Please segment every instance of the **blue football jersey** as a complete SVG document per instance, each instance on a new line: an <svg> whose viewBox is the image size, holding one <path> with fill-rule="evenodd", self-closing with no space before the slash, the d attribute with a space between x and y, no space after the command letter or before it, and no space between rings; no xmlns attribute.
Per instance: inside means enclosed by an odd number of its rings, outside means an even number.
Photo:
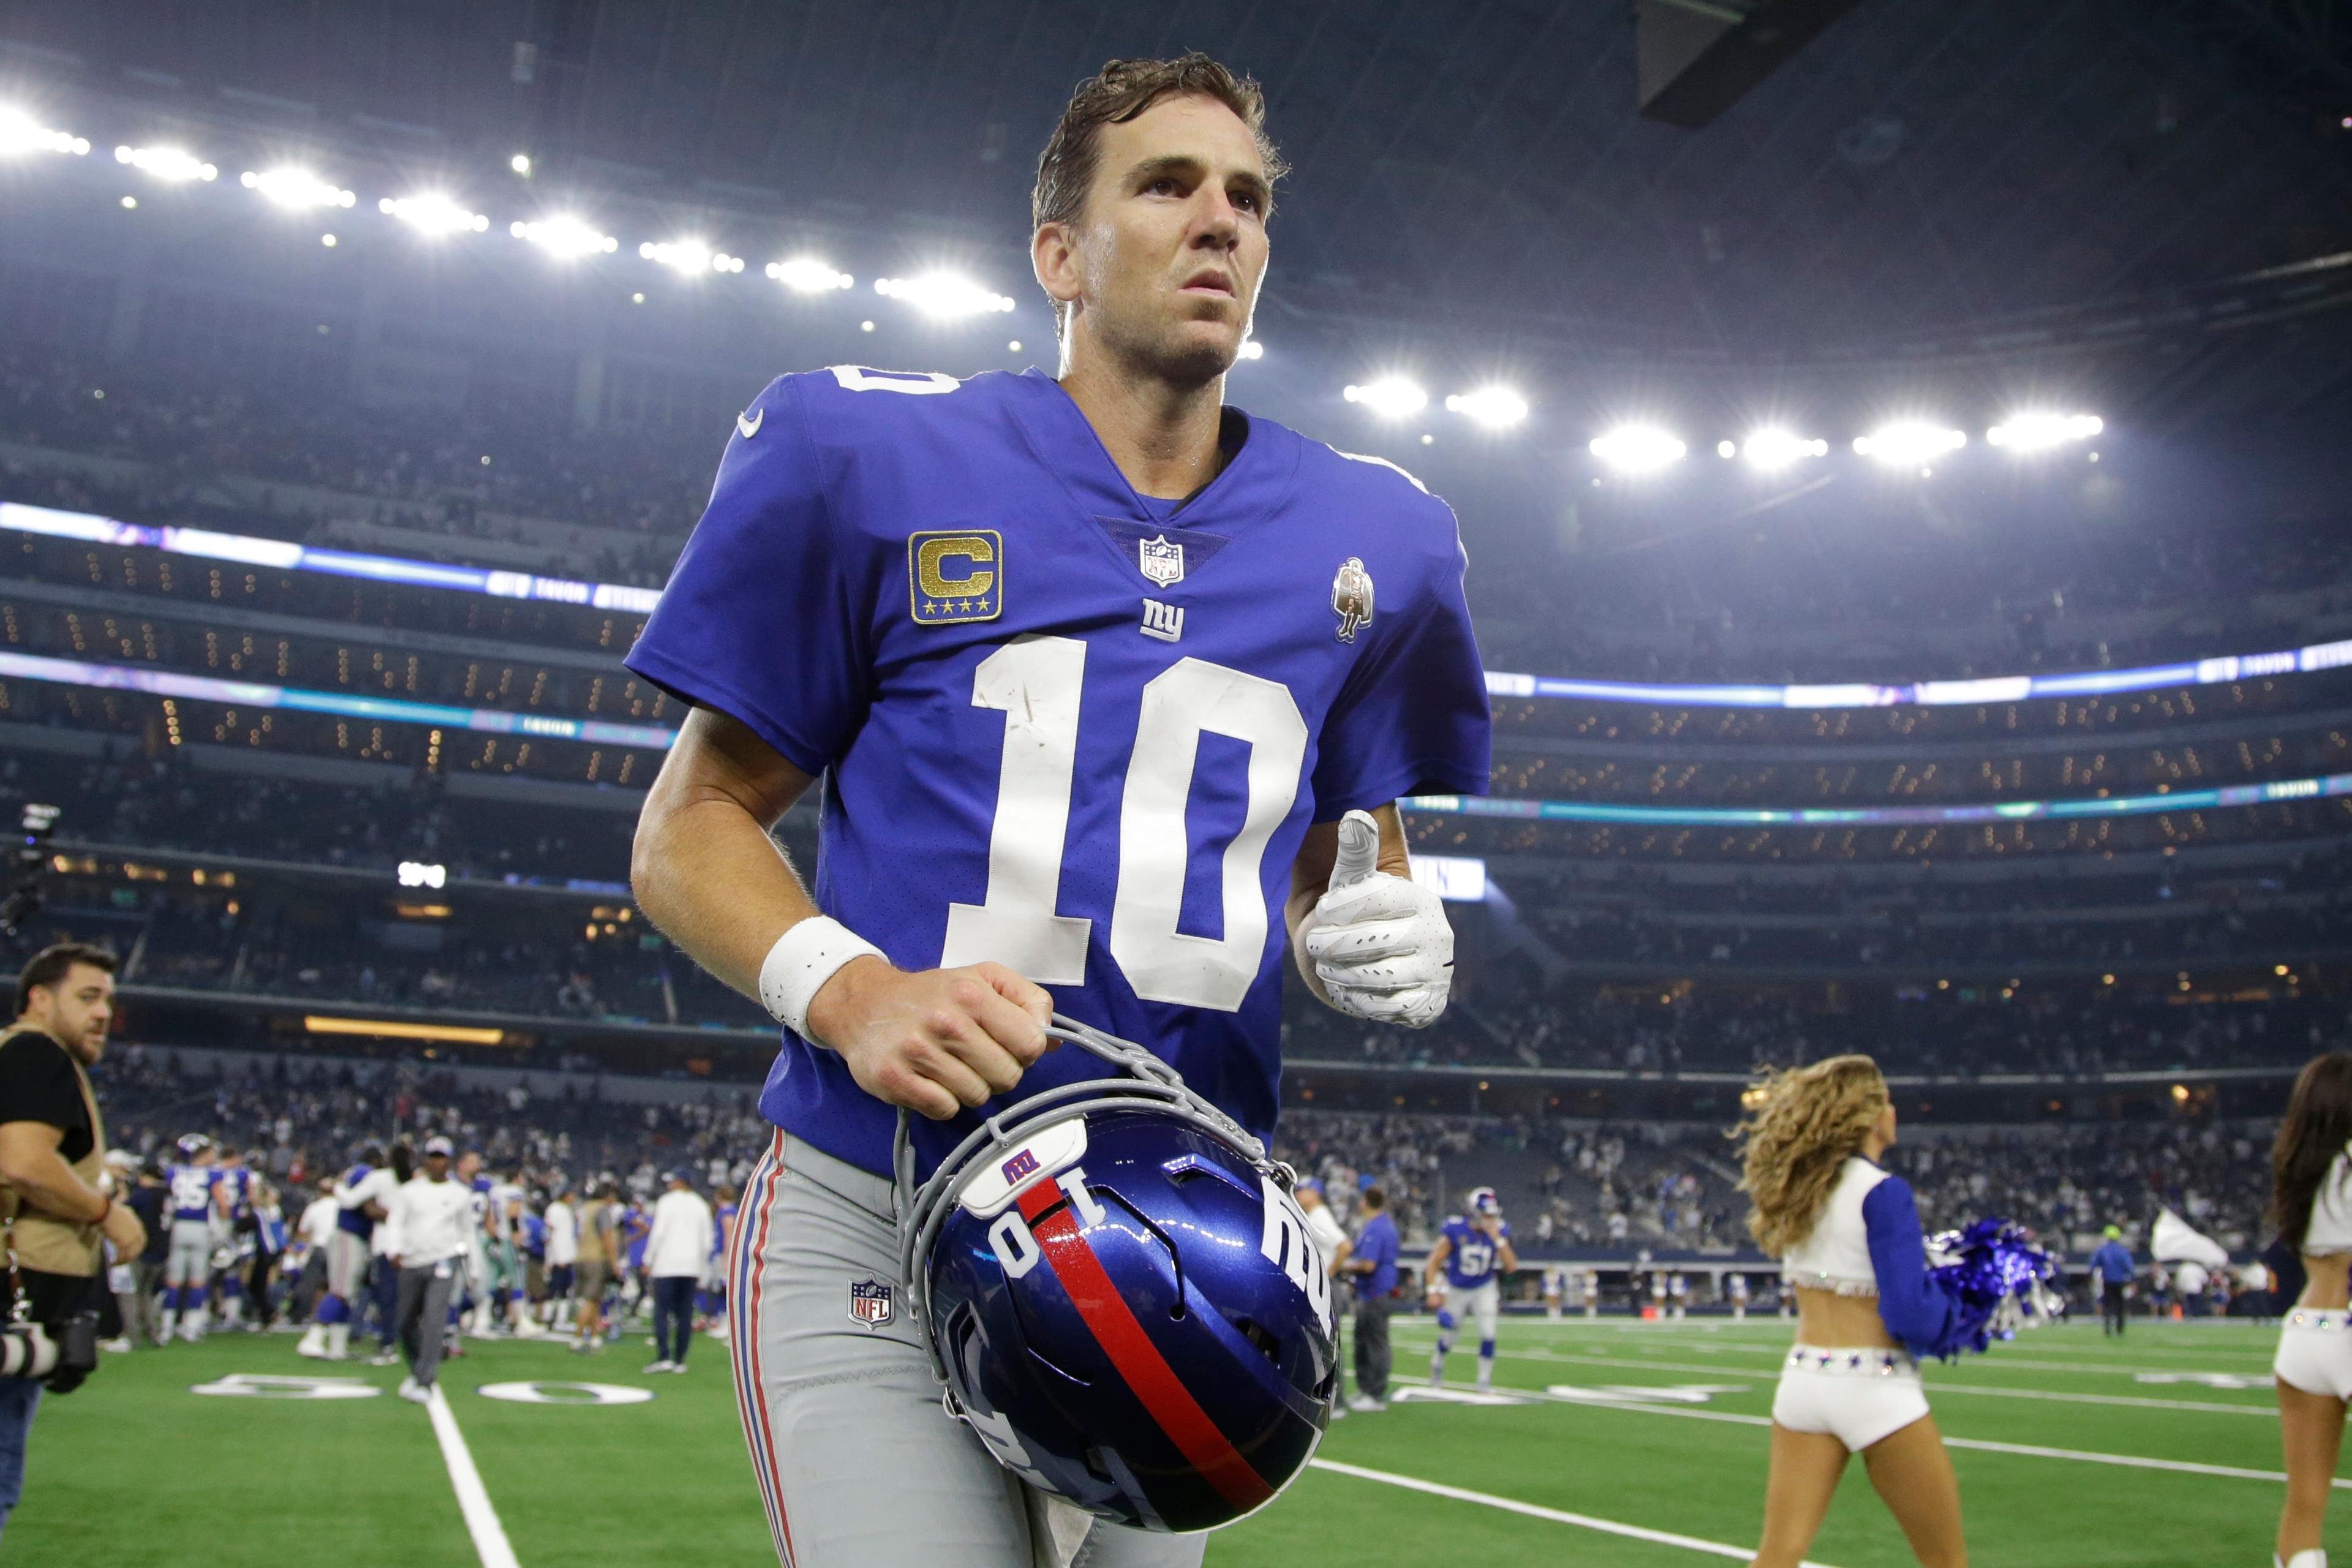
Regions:
<svg viewBox="0 0 2352 1568"><path fill-rule="evenodd" d="M1451 1245L1444 1268L1450 1285L1457 1289L1475 1289L1496 1278L1499 1256L1496 1238L1491 1238L1468 1218L1457 1215L1446 1221L1441 1233ZM1507 1221L1499 1226L1500 1237L1509 1237Z"/></svg>
<svg viewBox="0 0 2352 1568"><path fill-rule="evenodd" d="M1348 457L1271 422L1225 411L1223 471L1181 507L1137 495L1066 393L1042 372L951 378L843 368L779 378L738 421L705 512L627 665L680 698L731 714L812 777L825 773L815 901L908 972L995 959L1048 988L1058 1009L1150 1048L1246 1127L1270 1132L1277 1105L1281 909L1307 826L1420 791L1484 794L1489 772L1490 712L1463 591L1464 557L1453 512L1392 464ZM887 1172L896 1111L856 1088L840 1058L788 1036L760 1101L770 1120L828 1152L874 1173ZM1101 1074L1101 1063L1067 1047L1029 1070L1021 1094ZM970 1113L950 1123L918 1122L918 1153L927 1167L975 1124Z"/></svg>
<svg viewBox="0 0 2352 1568"><path fill-rule="evenodd" d="M172 1216L175 1220L200 1221L211 1219L214 1214L215 1188L222 1173L216 1167L189 1164L173 1164L169 1170L166 1181Z"/></svg>

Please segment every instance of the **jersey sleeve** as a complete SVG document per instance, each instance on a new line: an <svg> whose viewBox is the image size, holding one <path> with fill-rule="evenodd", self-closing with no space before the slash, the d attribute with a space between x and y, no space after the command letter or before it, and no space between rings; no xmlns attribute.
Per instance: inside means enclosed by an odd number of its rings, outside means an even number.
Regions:
<svg viewBox="0 0 2352 1568"><path fill-rule="evenodd" d="M801 771L814 776L843 753L863 722L869 700L870 584L862 584L865 565L836 522L794 377L772 383L740 421L726 449L707 508L678 559L661 600L624 663L676 697L738 719Z"/></svg>
<svg viewBox="0 0 2352 1568"><path fill-rule="evenodd" d="M1373 644L1354 668L1325 721L1313 782L1315 821L1333 821L1353 809L1368 809L1417 793L1486 795L1490 771L1491 712L1464 588L1466 562L1450 510L1444 510L1447 548L1392 613L1380 604L1366 634Z"/></svg>
<svg viewBox="0 0 2352 1568"><path fill-rule="evenodd" d="M1918 1357L1946 1355L1954 1351L1959 1304L1927 1273L1925 1243L1914 1193L1902 1178L1890 1176L1872 1188L1862 1201L1866 1240L1877 1285L1879 1313L1890 1334Z"/></svg>

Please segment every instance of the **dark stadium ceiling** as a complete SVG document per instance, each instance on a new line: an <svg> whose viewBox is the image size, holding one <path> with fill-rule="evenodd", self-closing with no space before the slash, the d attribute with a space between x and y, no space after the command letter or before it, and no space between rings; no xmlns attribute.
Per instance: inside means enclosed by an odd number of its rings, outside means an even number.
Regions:
<svg viewBox="0 0 2352 1568"><path fill-rule="evenodd" d="M18 0L0 6L0 88L28 80L185 113L276 121L348 146L371 140L483 158L528 146L545 181L756 211L823 213L835 225L959 229L1006 250L999 281L1016 283L1034 156L1071 83L1110 56L1205 48L1259 77L1271 98L1271 128L1297 168L1278 216L1266 319L1508 343L1660 364L1877 363L2075 352L2084 342L2137 344L2160 354L2159 417L2244 399L2289 411L2344 396L2352 379L2352 267L2326 266L2241 286L2238 278L2352 250L2352 6L2300 0L1863 0L1701 130L1678 129L1636 113L1635 12L1640 5L1734 16L1799 0Z"/></svg>

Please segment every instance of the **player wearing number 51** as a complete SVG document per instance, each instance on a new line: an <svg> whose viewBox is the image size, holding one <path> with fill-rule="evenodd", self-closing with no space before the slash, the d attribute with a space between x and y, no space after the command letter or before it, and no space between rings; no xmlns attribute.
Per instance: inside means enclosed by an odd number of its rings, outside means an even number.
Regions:
<svg viewBox="0 0 2352 1568"><path fill-rule="evenodd" d="M999 1098L1100 1076L1077 1050L1045 1057L1049 1010L1143 1045L1250 1132L1268 1133L1277 1108L1280 973L1286 934L1307 984L1350 1016L1426 1025L1445 1005L1452 939L1434 898L1412 886L1396 798L1422 790L1484 793L1490 718L1463 592L1464 557L1451 510L1393 465L1352 458L1223 402L1266 267L1277 158L1256 87L1195 56L1113 64L1078 89L1039 163L1032 262L1058 319L1058 374L943 374L846 367L781 377L735 423L708 507L628 664L693 706L640 819L633 874L646 912L719 979L761 1000L787 1031L761 1106L779 1131L745 1200L730 1289L747 1436L781 1554L803 1568L1029 1564L1034 1535L1099 1563L1198 1563L1202 1542L1055 1518L940 1409L920 1337L901 1309L887 1180L898 1107L919 1112L912 1150L927 1173ZM814 887L778 853L768 831L820 774L825 778Z"/></svg>

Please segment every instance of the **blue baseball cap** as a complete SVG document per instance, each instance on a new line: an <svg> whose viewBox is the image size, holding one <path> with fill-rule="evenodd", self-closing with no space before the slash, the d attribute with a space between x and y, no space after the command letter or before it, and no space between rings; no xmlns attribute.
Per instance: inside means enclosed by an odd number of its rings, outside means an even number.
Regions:
<svg viewBox="0 0 2352 1568"><path fill-rule="evenodd" d="M1321 1195L1325 1190L1324 1184L1318 1177L1305 1177L1297 1182L1297 1191L1311 1191Z"/></svg>

